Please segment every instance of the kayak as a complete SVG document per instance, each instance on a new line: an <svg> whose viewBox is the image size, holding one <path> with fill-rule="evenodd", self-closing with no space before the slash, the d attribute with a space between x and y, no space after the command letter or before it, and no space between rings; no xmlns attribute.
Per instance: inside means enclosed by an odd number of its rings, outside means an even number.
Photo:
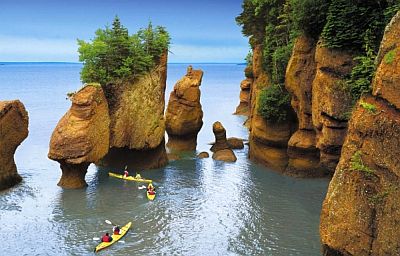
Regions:
<svg viewBox="0 0 400 256"><path fill-rule="evenodd" d="M155 199L156 194L150 195L148 191L146 191L147 197L148 199L152 201L153 200Z"/></svg>
<svg viewBox="0 0 400 256"><path fill-rule="evenodd" d="M136 178L132 176L130 176L124 177L123 175L110 172L109 171L109 176L122 179L127 180L139 182L143 182L150 183L153 181L149 179L140 178Z"/></svg>
<svg viewBox="0 0 400 256"><path fill-rule="evenodd" d="M97 252L110 246L115 243L119 240L127 233L131 226L132 222L130 222L128 223L120 229L120 234L118 235L113 234L111 237L112 237L112 241L110 242L102 242L98 245L96 247L94 251L95 252Z"/></svg>

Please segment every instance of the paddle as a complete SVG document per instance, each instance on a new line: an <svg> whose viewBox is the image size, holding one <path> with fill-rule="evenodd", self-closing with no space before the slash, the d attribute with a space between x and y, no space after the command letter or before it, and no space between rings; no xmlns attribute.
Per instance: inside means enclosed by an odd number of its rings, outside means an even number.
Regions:
<svg viewBox="0 0 400 256"><path fill-rule="evenodd" d="M109 220L106 219L105 221L106 223L114 226L119 226L113 223Z"/></svg>
<svg viewBox="0 0 400 256"><path fill-rule="evenodd" d="M146 188L146 186L144 185L140 186L139 185L138 189L141 190Z"/></svg>

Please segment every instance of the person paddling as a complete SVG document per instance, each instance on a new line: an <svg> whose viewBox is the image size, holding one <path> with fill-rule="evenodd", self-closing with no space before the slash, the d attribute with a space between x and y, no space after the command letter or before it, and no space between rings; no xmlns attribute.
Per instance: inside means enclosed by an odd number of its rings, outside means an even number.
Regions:
<svg viewBox="0 0 400 256"><path fill-rule="evenodd" d="M103 234L101 241L104 242L111 242L112 241L112 237L110 236L108 232L104 235Z"/></svg>
<svg viewBox="0 0 400 256"><path fill-rule="evenodd" d="M120 235L120 230L119 226L114 226L113 229L113 234L116 235Z"/></svg>
<svg viewBox="0 0 400 256"><path fill-rule="evenodd" d="M125 166L124 174L123 177L125 178L129 176L129 173L127 169L127 166Z"/></svg>
<svg viewBox="0 0 400 256"><path fill-rule="evenodd" d="M147 188L148 194L150 195L154 195L155 194L155 190L153 185L150 183L149 184Z"/></svg>

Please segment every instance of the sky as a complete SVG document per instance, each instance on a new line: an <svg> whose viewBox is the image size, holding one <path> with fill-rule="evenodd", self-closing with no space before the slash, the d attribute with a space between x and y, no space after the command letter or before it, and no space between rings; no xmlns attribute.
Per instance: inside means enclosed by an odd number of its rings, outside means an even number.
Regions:
<svg viewBox="0 0 400 256"><path fill-rule="evenodd" d="M172 37L169 59L170 63L196 63L207 62L230 63L242 63L249 50L247 38L242 36L240 27L236 25L235 18L241 11L241 0L123 0L0 0L0 62L17 61L56 61L77 62L79 57L77 50L77 39L90 40L97 29L111 24L114 17L118 15L123 25L128 28L129 32L134 33L140 28L146 27L149 21L156 25L161 25L166 27Z"/></svg>

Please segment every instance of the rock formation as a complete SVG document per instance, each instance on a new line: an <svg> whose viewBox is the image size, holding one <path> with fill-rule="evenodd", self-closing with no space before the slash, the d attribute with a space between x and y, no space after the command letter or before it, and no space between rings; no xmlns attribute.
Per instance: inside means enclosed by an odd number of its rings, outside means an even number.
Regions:
<svg viewBox="0 0 400 256"><path fill-rule="evenodd" d="M109 106L110 120L110 151L101 162L101 165L112 166L115 168L123 168L126 164L130 168L138 168L142 169L153 168L158 168L166 165L168 161L164 143L165 125L164 113L165 103L165 94L167 70L167 53L160 58L159 64L150 72L140 77L133 82L127 82L112 84L104 86L105 93Z"/></svg>
<svg viewBox="0 0 400 256"><path fill-rule="evenodd" d="M353 58L354 56L343 51L329 49L325 47L319 42L316 49L315 59L317 68L312 87L312 116L313 122L316 132L316 145L320 152L320 167L332 173L335 169L340 157L341 150L347 131L348 114L351 112L352 102L351 96L345 85L345 78L351 71L354 64Z"/></svg>
<svg viewBox="0 0 400 256"><path fill-rule="evenodd" d="M202 108L200 101L200 87L203 75L203 71L199 70L193 70L191 66L189 66L186 75L176 83L172 92L171 92L167 109L165 116L166 118L166 130L169 138L167 146L171 149L176 150L195 150L197 143L197 135L203 124L202 119L203 115Z"/></svg>
<svg viewBox="0 0 400 256"><path fill-rule="evenodd" d="M373 83L373 96L365 96L358 102L350 120L348 132L342 151L341 158L329 187L323 206L321 216L320 233L325 255L400 255L400 161L400 101L400 41L398 36L400 32L400 14L398 13L387 26L377 59L378 68Z"/></svg>
<svg viewBox="0 0 400 256"><path fill-rule="evenodd" d="M71 97L72 105L68 112L64 115L57 125L51 137L48 157L59 162L62 170L62 177L57 185L67 188L81 188L87 185L84 179L89 165L91 163L99 161L109 151L109 130L110 120L108 112L108 104L100 84L88 84Z"/></svg>
<svg viewBox="0 0 400 256"><path fill-rule="evenodd" d="M18 183L22 180L21 176L17 172L17 168L14 159L14 155L17 148L28 135L28 114L23 104L18 99L13 101L0 101L0 190L11 187Z"/></svg>
<svg viewBox="0 0 400 256"><path fill-rule="evenodd" d="M254 81L251 88L250 105L251 103L250 122L249 155L250 158L259 162L275 170L284 171L288 163L287 146L294 128L294 123L290 120L286 122L278 123L273 123L269 122L259 115L257 111L257 96L261 90L269 85L269 78L262 68L262 45L257 45L253 50L253 69Z"/></svg>
<svg viewBox="0 0 400 256"><path fill-rule="evenodd" d="M205 158L209 158L209 156L208 152L202 152L198 154L197 157L197 158L201 159Z"/></svg>
<svg viewBox="0 0 400 256"><path fill-rule="evenodd" d="M227 139L227 142L229 146L229 148L234 149L243 149L244 147L244 145L243 140L239 138L232 137Z"/></svg>
<svg viewBox="0 0 400 256"><path fill-rule="evenodd" d="M215 136L215 142L211 148L210 151L214 152L212 158L216 160L224 161L229 162L235 162L237 159L235 155L230 147L226 138L226 131L222 124L218 121L213 124L213 132Z"/></svg>
<svg viewBox="0 0 400 256"><path fill-rule="evenodd" d="M235 113L233 114L239 115L243 115L247 116L249 115L250 105L250 89L253 82L253 74L252 67L248 65L245 69L245 73L246 79L245 79L241 82L240 87L241 91L240 92L240 102L236 109Z"/></svg>
<svg viewBox="0 0 400 256"><path fill-rule="evenodd" d="M285 173L295 176L321 176L325 173L319 170L319 151L316 147L315 134L312 118L312 86L316 71L316 64L314 60L316 43L314 40L305 36L300 36L295 43L292 54L287 67L285 79L285 84L288 91L291 95L291 104L297 115L299 125L298 129L291 137L288 143L288 148L289 162Z"/></svg>

